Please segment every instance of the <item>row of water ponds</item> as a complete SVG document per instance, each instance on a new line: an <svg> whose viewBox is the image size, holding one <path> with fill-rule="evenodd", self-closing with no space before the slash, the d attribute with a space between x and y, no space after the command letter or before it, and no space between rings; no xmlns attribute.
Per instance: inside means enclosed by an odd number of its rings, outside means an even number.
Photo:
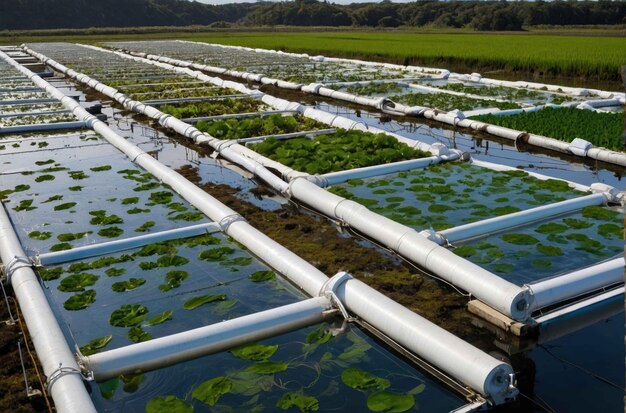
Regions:
<svg viewBox="0 0 626 413"><path fill-rule="evenodd" d="M462 397L356 326L340 332L335 325L322 324L152 372L130 374L92 386L92 398L100 411L346 411L450 411L466 403ZM102 257L95 257L40 269L41 282L71 344L75 344L85 355L160 337L299 301L307 297L240 245L219 232L191 238L163 242ZM207 218L169 188L135 165L94 132L67 132L48 134L4 135L0 148L3 167L0 190L24 248L31 256L207 222ZM261 154L303 172L318 174L427 156L387 136L353 131L335 130L297 114L277 113L242 118L210 119L226 113L246 113L273 110L258 99L240 96L236 91L204 85L159 68L76 46L39 44L34 49L116 88L137 100L155 101L164 112L193 121L199 129L219 138L237 140ZM328 190L358 202L376 212L417 230L432 229L437 231L583 195L561 180L540 180L521 171L497 172L455 161L411 171L348 181ZM525 411L583 411L591 406L620 406L622 393L604 382L623 383L623 376L610 361L620 357L623 326L619 315L544 345L532 345L507 354L496 344L507 340L477 328L463 337L487 351L494 351L515 364L524 398L515 408ZM450 246L455 253L519 285L587 266L623 254L623 220L622 209L591 206L576 212ZM188 145L138 117L139 122L102 96L57 77L51 82L84 102L103 101L110 126L168 166L177 170L194 169L206 190L218 192L223 184L237 189L236 198L242 203L279 214L289 205L283 197L265 189L235 168L209 157L211 151ZM523 154L501 146L495 160L508 158L553 169L555 178L576 173L588 183L600 180L618 186L619 171L593 170L544 155ZM350 112L350 117L364 117L383 129L407 128L407 123L381 122L378 117L337 106L336 102L319 102L319 107ZM0 114L63 110L53 103L0 105ZM365 246L382 259L401 266L392 255L355 235L339 234ZM427 141L435 134L447 138L447 131L422 125L409 136ZM70 114L41 115L32 118L39 124L74 120ZM8 99L42 99L37 90L12 93ZM586 387L580 395L562 393L561 385ZM0 89L24 87L24 79L5 81ZM445 284L428 280L449 295L460 294ZM18 77L9 67L2 67L4 79ZM468 135L458 137L462 145L475 141ZM283 140L280 135L295 133L304 136ZM290 67L258 62L282 71ZM358 274L366 282L377 274ZM174 52L156 43L161 53ZM397 74L381 72L380 76L392 78ZM585 367L598 366L592 376Z"/></svg>

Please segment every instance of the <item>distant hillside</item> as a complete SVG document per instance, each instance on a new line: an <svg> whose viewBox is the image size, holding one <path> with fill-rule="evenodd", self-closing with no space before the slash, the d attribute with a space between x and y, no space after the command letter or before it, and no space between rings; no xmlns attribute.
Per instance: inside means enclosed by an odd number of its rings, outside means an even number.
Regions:
<svg viewBox="0 0 626 413"><path fill-rule="evenodd" d="M626 24L626 2L594 1L511 2L491 1L463 1L441 2L428 0L396 4L385 1L381 3L356 3L349 5L339 5L313 0L297 0L286 2L266 2L227 4L217 6L181 0L0 0L0 29L39 29L107 27L172 26L209 25L218 22L224 22L252 26L272 26L279 25L302 26L355 26L378 27L419 26L430 25L457 28L466 27L484 31L495 30L521 30L523 26L546 25L607 25Z"/></svg>

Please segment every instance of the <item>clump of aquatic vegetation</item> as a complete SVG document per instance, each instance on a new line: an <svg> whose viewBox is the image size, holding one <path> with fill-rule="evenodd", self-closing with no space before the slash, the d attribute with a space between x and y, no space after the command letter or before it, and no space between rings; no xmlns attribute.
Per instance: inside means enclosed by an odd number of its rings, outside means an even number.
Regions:
<svg viewBox="0 0 626 413"><path fill-rule="evenodd" d="M546 101L550 101L550 103L559 104L573 99L560 95L554 95L526 89L501 86L471 86L460 83L449 83L442 86L434 86L441 89L476 95L483 96L490 96L508 100L523 100Z"/></svg>
<svg viewBox="0 0 626 413"><path fill-rule="evenodd" d="M620 151L624 151L624 140L623 136L624 126L624 113L600 113L588 110L582 110L574 108L545 108L535 112L527 112L508 116L486 115L477 116L472 119L496 125L537 134L569 142L576 138L581 138L590 142L596 146Z"/></svg>
<svg viewBox="0 0 626 413"><path fill-rule="evenodd" d="M347 87L346 90L347 92L359 95L368 95L385 94L401 92L402 88L397 84L393 82L386 83L371 83L367 85L358 85Z"/></svg>
<svg viewBox="0 0 626 413"><path fill-rule="evenodd" d="M218 115L239 113L256 112L265 108L265 104L259 100L248 98L240 99L226 99L213 102L210 101L187 104L165 105L158 108L163 112L169 114L180 119L207 116L214 116Z"/></svg>
<svg viewBox="0 0 626 413"><path fill-rule="evenodd" d="M503 102L487 99L476 99L463 96L459 96L441 93L418 93L407 94L391 96L390 99L396 102L411 106L422 106L436 109L444 111L458 110L463 111L469 111L482 108L498 108L502 110L511 109L516 109L522 107L518 104L513 102Z"/></svg>
<svg viewBox="0 0 626 413"><path fill-rule="evenodd" d="M424 157L429 155L424 152L414 149L386 134L377 134L339 129L336 133L327 135L318 135L312 139L298 138L282 141L270 138L260 143L250 146L257 152L292 168L312 174L319 174L368 166Z"/></svg>
<svg viewBox="0 0 626 413"><path fill-rule="evenodd" d="M201 132L206 132L212 136L221 139L239 139L258 136L289 133L319 129L325 126L318 122L300 115L286 116L278 114L274 114L266 117L260 117L239 119L233 118L208 122L204 121L199 122L195 125Z"/></svg>
<svg viewBox="0 0 626 413"><path fill-rule="evenodd" d="M156 92L141 92L133 91L129 96L134 99L144 100L155 99L174 99L194 97L207 97L233 95L238 93L231 89L226 89L214 87L197 87L199 88L175 89Z"/></svg>

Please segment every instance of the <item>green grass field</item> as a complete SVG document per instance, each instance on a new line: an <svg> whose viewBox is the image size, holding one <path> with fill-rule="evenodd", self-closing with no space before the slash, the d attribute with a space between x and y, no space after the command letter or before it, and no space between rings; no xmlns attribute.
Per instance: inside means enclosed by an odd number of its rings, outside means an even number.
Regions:
<svg viewBox="0 0 626 413"><path fill-rule="evenodd" d="M626 37L571 36L535 34L464 34L361 32L348 32L294 33L218 33L193 37L192 40L255 47L259 47L340 56L365 58L395 62L439 66L464 66L477 69L503 69L508 71L539 72L553 76L574 76L616 80L620 78L620 66L626 63Z"/></svg>
<svg viewBox="0 0 626 413"><path fill-rule="evenodd" d="M126 40L183 39L225 44L277 49L288 51L367 59L405 64L414 64L447 68L463 72L497 70L547 76L558 76L590 80L608 80L614 82L613 86L619 88L620 66L626 64L626 39L620 29L551 29L514 33L478 33L461 30L387 31L331 30L320 28L315 31L305 31L300 28L261 29L256 31L226 30L207 31L203 28L196 32L188 28L153 28L113 29L49 31L41 35L36 32L0 32L0 44L16 44L41 41L65 41L89 43Z"/></svg>

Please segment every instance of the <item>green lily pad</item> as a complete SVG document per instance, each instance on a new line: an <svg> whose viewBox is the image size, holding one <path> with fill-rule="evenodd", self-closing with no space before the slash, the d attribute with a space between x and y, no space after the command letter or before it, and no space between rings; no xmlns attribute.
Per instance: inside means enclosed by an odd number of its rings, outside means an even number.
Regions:
<svg viewBox="0 0 626 413"><path fill-rule="evenodd" d="M53 175L48 174L44 174L39 176L34 180L37 182L51 181L55 179L55 176Z"/></svg>
<svg viewBox="0 0 626 413"><path fill-rule="evenodd" d="M563 222L570 227L576 229L582 229L587 228L592 226L593 224L587 221L584 221L573 218L565 218L564 217Z"/></svg>
<svg viewBox="0 0 626 413"><path fill-rule="evenodd" d="M249 276L249 279L254 282L261 282L273 280L276 278L276 274L273 271L269 270L262 271L264 270L260 271L257 271L253 273Z"/></svg>
<svg viewBox="0 0 626 413"><path fill-rule="evenodd" d="M25 184L18 184L13 190L13 192L22 192L27 190L30 189L30 186Z"/></svg>
<svg viewBox="0 0 626 413"><path fill-rule="evenodd" d="M72 241L84 238L87 235L93 233L90 231L85 231L87 232L73 233L63 233L58 235L57 238L60 241L66 242L68 241Z"/></svg>
<svg viewBox="0 0 626 413"><path fill-rule="evenodd" d="M258 362L251 365L246 368L245 371L260 374L273 374L287 370L289 364L282 362L262 361L264 362Z"/></svg>
<svg viewBox="0 0 626 413"><path fill-rule="evenodd" d="M108 238L114 238L119 236L123 234L124 230L118 227L114 226L110 227L107 227L102 229L98 231L98 235Z"/></svg>
<svg viewBox="0 0 626 413"><path fill-rule="evenodd" d="M193 407L189 404L173 395L166 396L159 396L152 399L147 402L146 407L146 413L193 413Z"/></svg>
<svg viewBox="0 0 626 413"><path fill-rule="evenodd" d="M598 231L597 229L598 234L605 238L610 239L616 238L619 239L624 239L624 227L615 224L607 223L606 224L602 224L598 226Z"/></svg>
<svg viewBox="0 0 626 413"><path fill-rule="evenodd" d="M390 386L390 381L386 379L375 376L368 372L355 368L348 368L342 372L341 377L342 382L349 387L355 389L373 389L384 390Z"/></svg>
<svg viewBox="0 0 626 413"><path fill-rule="evenodd" d="M160 314L159 314L148 320L148 324L151 325L156 325L161 324L168 320L172 319L173 311L169 310L167 310Z"/></svg>
<svg viewBox="0 0 626 413"><path fill-rule="evenodd" d="M68 202L66 203L65 203L54 206L54 210L57 211L69 209L73 207L78 204L75 202Z"/></svg>
<svg viewBox="0 0 626 413"><path fill-rule="evenodd" d="M124 268L110 268L105 271L105 274L110 277L115 277L120 276L126 273L126 269Z"/></svg>
<svg viewBox="0 0 626 413"><path fill-rule="evenodd" d="M132 327L137 325L146 319L149 310L145 306L138 304L124 304L110 315L109 323L114 326L125 327Z"/></svg>
<svg viewBox="0 0 626 413"><path fill-rule="evenodd" d="M531 262L531 265L539 269L547 269L551 267L552 266L552 262L548 260L540 259L536 259Z"/></svg>
<svg viewBox="0 0 626 413"><path fill-rule="evenodd" d="M150 201L156 204L168 204L172 201L173 193L168 191L160 191L158 192L154 192L150 194Z"/></svg>
<svg viewBox="0 0 626 413"><path fill-rule="evenodd" d="M66 300L63 305L66 310L75 311L80 310L86 308L94 302L96 298L96 291L92 290L87 290L87 291L73 295Z"/></svg>
<svg viewBox="0 0 626 413"><path fill-rule="evenodd" d="M155 262L148 261L146 262L141 262L140 261L139 266L142 270L146 271L157 268L160 266Z"/></svg>
<svg viewBox="0 0 626 413"><path fill-rule="evenodd" d="M106 211L102 210L98 210L94 211L90 211L89 214L95 217L90 220L91 225L106 225L121 224L125 221L115 214L109 215L106 214Z"/></svg>
<svg viewBox="0 0 626 413"><path fill-rule="evenodd" d="M267 361L278 349L278 345L265 345L257 343L252 343L239 346L234 348L229 351L234 355L239 358L244 360L259 361Z"/></svg>
<svg viewBox="0 0 626 413"><path fill-rule="evenodd" d="M397 413L408 411L415 405L415 401L412 395L394 393L384 390L370 395L367 400L367 406L369 410L374 412Z"/></svg>
<svg viewBox="0 0 626 413"><path fill-rule="evenodd" d="M133 189L135 192L146 191L154 189L159 187L160 185L159 183L155 182L150 182L138 186Z"/></svg>
<svg viewBox="0 0 626 413"><path fill-rule="evenodd" d="M78 185L76 186L71 186L67 188L71 191L82 191L83 186Z"/></svg>
<svg viewBox="0 0 626 413"><path fill-rule="evenodd" d="M38 166L41 166L55 163L55 160L51 159L47 159L49 160L41 161L37 161L34 163Z"/></svg>
<svg viewBox="0 0 626 413"><path fill-rule="evenodd" d="M319 403L318 399L313 396L308 396L298 393L291 393L286 393L277 401L276 406L284 410L291 409L289 408L295 407L303 413L307 413L311 411L319 411Z"/></svg>
<svg viewBox="0 0 626 413"><path fill-rule="evenodd" d="M45 240L49 239L52 235L52 233L50 232L32 231L28 233L28 236L33 239L40 240Z"/></svg>
<svg viewBox="0 0 626 413"><path fill-rule="evenodd" d="M50 247L50 251L55 252L72 249L72 245L66 242L61 243L55 244Z"/></svg>
<svg viewBox="0 0 626 413"><path fill-rule="evenodd" d="M90 168L91 171L96 172L107 171L112 169L113 168L109 165L104 165L102 166L94 167Z"/></svg>
<svg viewBox="0 0 626 413"><path fill-rule="evenodd" d="M188 277L188 272L179 270L169 271L166 275L166 283L159 286L162 291L168 291L172 289L172 288L176 288L180 287L181 283Z"/></svg>
<svg viewBox="0 0 626 413"><path fill-rule="evenodd" d="M192 310L202 305L218 301L223 301L227 298L225 294L215 294L211 295L205 295L192 298L184 303L183 306L186 310Z"/></svg>
<svg viewBox="0 0 626 413"><path fill-rule="evenodd" d="M97 384L99 388L101 394L103 398L107 400L111 399L119 386L119 379L115 378Z"/></svg>
<svg viewBox="0 0 626 413"><path fill-rule="evenodd" d="M81 272L87 270L92 269L92 265L88 263L84 262L78 262L71 264L68 269L68 272L73 273Z"/></svg>
<svg viewBox="0 0 626 413"><path fill-rule="evenodd" d="M138 197L129 197L121 200L121 202L123 205L136 204L138 203L139 199Z"/></svg>
<svg viewBox="0 0 626 413"><path fill-rule="evenodd" d="M12 209L18 212L23 211L30 211L38 208L32 206L33 200L31 199L27 199L29 200L21 200L17 206Z"/></svg>
<svg viewBox="0 0 626 413"><path fill-rule="evenodd" d="M582 213L583 217L593 219L607 221L615 220L618 216L622 215L620 213L603 207L595 206L587 206L582 209Z"/></svg>
<svg viewBox="0 0 626 413"><path fill-rule="evenodd" d="M42 268L38 269L38 272L41 279L45 281L49 281L60 278L64 271L62 267L55 267L57 268L45 269L47 268Z"/></svg>
<svg viewBox="0 0 626 413"><path fill-rule="evenodd" d="M155 255L165 255L169 254L172 255L176 254L177 250L173 245L165 243L153 243L144 246L140 251L134 253L134 255L143 257Z"/></svg>
<svg viewBox="0 0 626 413"><path fill-rule="evenodd" d="M80 347L80 351L82 355L87 356L94 354L99 350L105 347L112 339L113 335L109 335L92 340L84 346Z"/></svg>
<svg viewBox="0 0 626 413"><path fill-rule="evenodd" d="M199 254L199 258L203 260L215 262L217 261L221 261L225 260L227 256L232 254L236 251L232 248L228 247L219 247L221 248L216 248L208 250L203 251Z"/></svg>
<svg viewBox="0 0 626 413"><path fill-rule="evenodd" d="M63 279L59 284L57 288L61 291L66 292L77 292L84 291L86 287L94 285L99 278L99 276L94 274L86 273L79 273L77 274L73 274Z"/></svg>
<svg viewBox="0 0 626 413"><path fill-rule="evenodd" d="M502 273L509 273L513 271L514 267L512 264L508 263L498 263L491 266L491 267L495 272Z"/></svg>
<svg viewBox="0 0 626 413"><path fill-rule="evenodd" d="M477 252L476 248L474 246L468 245L463 245L454 249L453 252L457 255L461 257L466 257L464 258L470 257L476 254Z"/></svg>
<svg viewBox="0 0 626 413"><path fill-rule="evenodd" d="M187 258L175 255L166 255L158 258L157 263L159 267L168 267L172 266L176 267L184 265L190 261Z"/></svg>
<svg viewBox="0 0 626 413"><path fill-rule="evenodd" d="M142 278L130 278L129 280L113 283L111 287L113 291L118 292L124 292L133 290L144 284L145 284L146 280Z"/></svg>
<svg viewBox="0 0 626 413"><path fill-rule="evenodd" d="M148 230L156 225L156 222L154 221L147 221L135 230L135 232L147 232Z"/></svg>
<svg viewBox="0 0 626 413"><path fill-rule="evenodd" d="M546 223L538 227L535 231L540 233L547 234L559 234L567 230L567 226L561 224L555 223Z"/></svg>
<svg viewBox="0 0 626 413"><path fill-rule="evenodd" d="M194 389L191 396L209 406L214 406L222 396L230 392L233 387L233 383L230 379L223 376L220 376L204 382Z"/></svg>
<svg viewBox="0 0 626 413"><path fill-rule="evenodd" d="M87 176L83 171L68 171L69 176L73 179L76 180L80 180L89 178L88 174Z"/></svg>
<svg viewBox="0 0 626 413"><path fill-rule="evenodd" d="M132 327L128 332L128 338L132 341L136 343L147 341L151 340L153 337L150 333L143 330L140 326L135 326L137 327Z"/></svg>
<svg viewBox="0 0 626 413"><path fill-rule="evenodd" d="M173 216L168 219L173 220L180 220L188 222L193 222L201 220L205 217L202 213L198 212L187 212L179 214Z"/></svg>
<svg viewBox="0 0 626 413"><path fill-rule="evenodd" d="M505 242L517 245L533 245L539 243L538 239L530 235L518 233L512 233L508 234L501 235L501 237Z"/></svg>
<svg viewBox="0 0 626 413"><path fill-rule="evenodd" d="M185 245L190 248L193 248L200 245L213 245L220 244L220 239L213 236L209 234L205 234L200 236L194 237L186 241Z"/></svg>
<svg viewBox="0 0 626 413"><path fill-rule="evenodd" d="M140 384L145 380L145 375L139 371L135 372L136 373L123 374L119 376L120 380L124 383L123 390L128 393L132 393L136 392L139 388Z"/></svg>
<svg viewBox="0 0 626 413"><path fill-rule="evenodd" d="M563 253L562 249L556 246L552 246L540 244L539 243L536 247L536 248L539 252L545 255L552 256L561 256L564 254Z"/></svg>
<svg viewBox="0 0 626 413"><path fill-rule="evenodd" d="M132 215L134 214L145 213L149 213L152 211L149 209L133 208L125 212Z"/></svg>

